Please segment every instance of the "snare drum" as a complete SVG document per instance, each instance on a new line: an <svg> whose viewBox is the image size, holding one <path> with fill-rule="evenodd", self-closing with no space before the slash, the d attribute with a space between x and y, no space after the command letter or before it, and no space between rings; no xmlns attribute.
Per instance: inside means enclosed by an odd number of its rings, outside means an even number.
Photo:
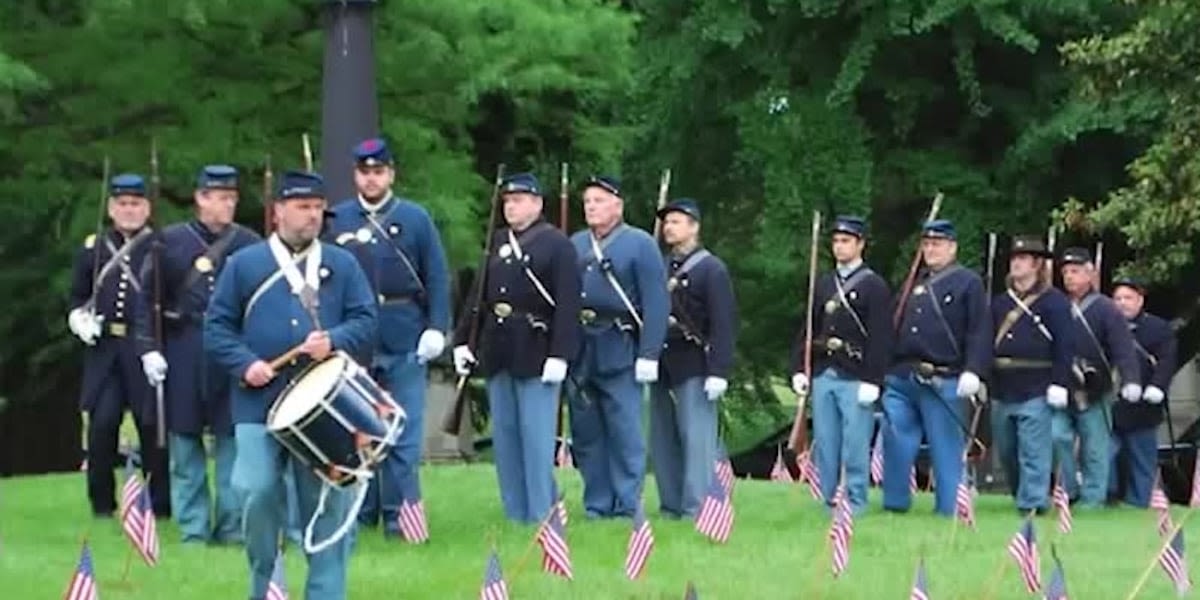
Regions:
<svg viewBox="0 0 1200 600"><path fill-rule="evenodd" d="M324 481L335 487L350 486L369 474L384 460L406 423L406 412L368 374L366 370L344 352L337 351L324 360L309 365L283 390L272 406L267 417L267 429L295 457L307 465Z"/></svg>

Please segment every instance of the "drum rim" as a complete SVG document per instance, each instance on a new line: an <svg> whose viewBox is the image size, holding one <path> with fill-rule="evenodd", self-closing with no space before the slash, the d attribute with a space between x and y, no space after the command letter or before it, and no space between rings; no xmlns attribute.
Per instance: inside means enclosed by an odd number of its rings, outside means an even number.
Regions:
<svg viewBox="0 0 1200 600"><path fill-rule="evenodd" d="M307 365L287 383L283 390L277 395L268 411L265 425L269 431L278 431L286 428L291 425L278 426L273 422L284 400L288 395L309 372L319 366L331 360L340 359L344 362L339 370L344 376L350 366L357 364L348 353L341 350L335 350L322 361L314 361ZM339 377L338 384L329 390L322 396L322 400L327 400L339 392L344 384L344 379ZM302 419L309 419L317 408L323 406L319 401L311 410L306 413Z"/></svg>

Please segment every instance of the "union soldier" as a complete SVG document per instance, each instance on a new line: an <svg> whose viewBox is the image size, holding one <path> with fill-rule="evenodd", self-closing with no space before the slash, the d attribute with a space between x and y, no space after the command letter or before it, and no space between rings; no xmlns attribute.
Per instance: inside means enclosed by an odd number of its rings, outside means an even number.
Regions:
<svg viewBox="0 0 1200 600"><path fill-rule="evenodd" d="M160 273L155 273L153 260L144 261L141 277L141 293L137 294L137 336L144 373L151 387L165 385L172 505L184 542L236 543L241 539L240 506L230 484L235 451L230 413L228 376L205 358L203 347L203 318L217 276L230 254L261 239L258 234L233 222L238 196L238 173L232 166L208 165L199 172L194 196L196 219L166 227L158 235ZM207 458L202 435L207 427L213 433L215 466L215 525L210 522ZM162 340L158 340L154 329L155 283L161 284Z"/></svg>
<svg viewBox="0 0 1200 600"><path fill-rule="evenodd" d="M1098 508L1106 501L1109 480L1111 424L1111 409L1118 375L1121 382L1120 395L1125 402L1140 402L1142 395L1140 371L1133 347L1133 337L1123 316L1111 300L1094 290L1095 269L1090 252L1084 248L1067 248L1062 255L1062 271L1064 286L1072 302L1074 331L1073 400L1067 407L1054 411L1052 423L1055 462L1068 494L1084 508ZM1078 468L1074 452L1074 441L1077 434L1080 440ZM1083 485L1079 485L1076 473L1081 466Z"/></svg>
<svg viewBox="0 0 1200 600"><path fill-rule="evenodd" d="M570 390L570 425L576 461L584 482L584 505L588 518L632 517L638 507L645 470L645 445L642 429L641 386L658 380L658 361L665 339L669 309L665 272L660 252L652 235L623 222L623 199L618 180L608 176L590 177L584 188L584 214L588 228L573 235L571 240L577 252L578 268L582 271L580 320L584 329L581 348L576 365L580 389Z"/></svg>
<svg viewBox="0 0 1200 600"><path fill-rule="evenodd" d="M143 178L135 174L122 174L110 179L107 213L113 223L98 236L90 234L75 257L70 295L69 329L85 344L84 371L81 386L81 408L88 413L88 454L87 487L92 513L98 517L111 517L116 507L114 473L119 441L119 430L125 410L129 410L137 426L143 471L148 478L152 506L157 517L170 517L171 511L167 452L157 447L156 410L152 393L141 370L135 335L134 302L142 284L136 275L150 255L152 230L148 225L151 208Z"/></svg>
<svg viewBox="0 0 1200 600"><path fill-rule="evenodd" d="M1137 280L1127 278L1114 281L1113 300L1127 321L1134 338L1134 349L1141 367L1142 402L1132 403L1127 402L1117 403L1113 408L1113 421L1112 452L1114 460L1109 485L1110 492L1120 493L1123 489L1123 502L1134 506L1147 507L1157 472L1157 430L1165 416L1169 416L1167 393L1177 366L1177 342L1170 324L1162 318L1144 311L1145 289Z"/></svg>
<svg viewBox="0 0 1200 600"><path fill-rule="evenodd" d="M210 359L243 385L233 387L231 401L237 451L232 477L233 486L244 501L243 528L250 571L250 598L263 598L272 575L281 532L285 526L283 470L290 467L296 482L301 523L309 523L317 507L323 483L313 471L290 455L267 430L266 419L272 402L307 363L324 360L337 350L357 357L370 346L376 325L376 303L365 275L352 255L339 247L317 241L326 205L323 182L319 174L289 170L281 178L272 208L277 228L275 234L232 255L218 277L204 323L204 344ZM308 557L309 569L305 597L335 600L346 598L345 578L350 540L349 535ZM314 526L314 539L326 539L347 516L350 496L336 491L323 499L324 513ZM302 342L301 357L276 371L268 362Z"/></svg>
<svg viewBox="0 0 1200 600"><path fill-rule="evenodd" d="M1052 459L1050 439L1052 407L1061 409L1067 406L1073 347L1073 329L1069 302L1064 294L1052 285L1045 261L1052 256L1039 237L1014 236L1009 260L1010 266L1006 292L992 298L993 346L995 355L991 383L993 444L1002 464L1019 512L1046 511Z"/></svg>
<svg viewBox="0 0 1200 600"><path fill-rule="evenodd" d="M554 501L553 466L558 393L568 371L568 361L577 350L580 277L576 269L576 250L565 235L542 217L543 191L534 174L522 173L509 176L501 184L504 219L508 226L495 232L485 273L476 278L465 313L470 316L460 322L453 352L455 367L460 375L467 375L476 358L466 344L474 319L482 319L480 372L486 377L492 426L495 464L505 516L516 522L536 523L545 517ZM480 284L485 285L482 307L473 305Z"/></svg>
<svg viewBox="0 0 1200 600"><path fill-rule="evenodd" d="M964 417L966 401L979 392L981 381L992 361L992 349L989 343L990 324L987 295L980 275L956 263L957 237L952 222L940 219L924 224L921 250L925 264L908 299L900 298L904 306L882 402L884 411L884 510L905 512L911 507L910 474L923 434L929 445L935 480L935 512L949 517L955 514L956 490L963 474L963 450L968 432Z"/></svg>
<svg viewBox="0 0 1200 600"><path fill-rule="evenodd" d="M879 398L890 356L890 291L886 282L862 261L865 242L865 220L857 216L838 216L831 237L831 248L837 264L835 269L822 275L817 281L812 302L814 332L812 397L814 459L820 478L823 496L832 504L844 464L846 491L853 511L858 515L867 508L870 445L874 427L874 406ZM810 383L803 369L805 328L802 324L793 361L792 387L799 394L807 393Z"/></svg>
<svg viewBox="0 0 1200 600"><path fill-rule="evenodd" d="M671 310L665 346L660 357L658 381L653 384L650 411L651 456L663 514L669 517L695 516L708 489L717 455L717 402L726 391L732 368L737 327L737 308L731 280L724 262L700 245L701 212L695 199L683 198L671 202L658 211L663 237L670 249L664 257Z"/></svg>
<svg viewBox="0 0 1200 600"><path fill-rule="evenodd" d="M429 362L442 355L450 325L449 274L439 233L428 211L417 202L392 194L396 171L392 153L382 138L367 139L353 149L355 160L354 182L359 195L334 206L326 239L351 251L367 274L377 301L380 322L370 360L360 357L365 364L371 364L373 377L382 383L397 402L406 410L407 419L405 428L370 483L370 492L359 513L359 523L374 526L382 517L385 535L399 535L399 510L405 501L420 504L419 466L423 449L425 398Z"/></svg>

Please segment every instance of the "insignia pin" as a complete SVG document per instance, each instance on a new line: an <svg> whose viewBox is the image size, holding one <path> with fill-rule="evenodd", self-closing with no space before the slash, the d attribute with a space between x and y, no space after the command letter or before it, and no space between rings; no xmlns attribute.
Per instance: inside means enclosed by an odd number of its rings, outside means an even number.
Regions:
<svg viewBox="0 0 1200 600"><path fill-rule="evenodd" d="M924 294L925 290L924 286L920 285L918 285L912 291L913 295L919 295Z"/></svg>
<svg viewBox="0 0 1200 600"><path fill-rule="evenodd" d="M397 225L393 224L391 225L390 225L388 229L389 235L397 235L399 232L399 228Z"/></svg>
<svg viewBox="0 0 1200 600"><path fill-rule="evenodd" d="M832 314L836 311L838 307L838 303L831 299L825 303L824 307L826 314Z"/></svg>
<svg viewBox="0 0 1200 600"><path fill-rule="evenodd" d="M667 281L667 287L668 291L672 292L677 288L679 284L679 280L674 277L670 277Z"/></svg>
<svg viewBox="0 0 1200 600"><path fill-rule="evenodd" d="M857 298L857 294L856 291L851 290L848 294L848 299L853 300Z"/></svg>
<svg viewBox="0 0 1200 600"><path fill-rule="evenodd" d="M364 227L357 230L354 235L355 238L358 242L363 244L368 243L372 240L372 236L370 231Z"/></svg>
<svg viewBox="0 0 1200 600"><path fill-rule="evenodd" d="M325 279L323 278L328 278L330 274L330 270L326 267L321 267L318 272L320 278Z"/></svg>
<svg viewBox="0 0 1200 600"><path fill-rule="evenodd" d="M202 256L197 257L194 263L194 268L201 273L208 273L213 269L213 265L210 259L206 256Z"/></svg>
<svg viewBox="0 0 1200 600"><path fill-rule="evenodd" d="M498 255L502 258L508 258L512 253L512 248L509 244L505 243L499 247L498 251Z"/></svg>

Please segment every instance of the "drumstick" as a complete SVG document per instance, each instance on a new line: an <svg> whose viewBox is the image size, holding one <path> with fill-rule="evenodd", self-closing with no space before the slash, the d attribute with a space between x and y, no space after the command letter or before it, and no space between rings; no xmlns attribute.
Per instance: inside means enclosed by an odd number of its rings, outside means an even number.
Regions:
<svg viewBox="0 0 1200 600"><path fill-rule="evenodd" d="M293 347L283 354L268 363L272 370L278 371L289 362L296 358L300 355L305 342L301 343ZM244 388L249 387L244 380L239 385Z"/></svg>

